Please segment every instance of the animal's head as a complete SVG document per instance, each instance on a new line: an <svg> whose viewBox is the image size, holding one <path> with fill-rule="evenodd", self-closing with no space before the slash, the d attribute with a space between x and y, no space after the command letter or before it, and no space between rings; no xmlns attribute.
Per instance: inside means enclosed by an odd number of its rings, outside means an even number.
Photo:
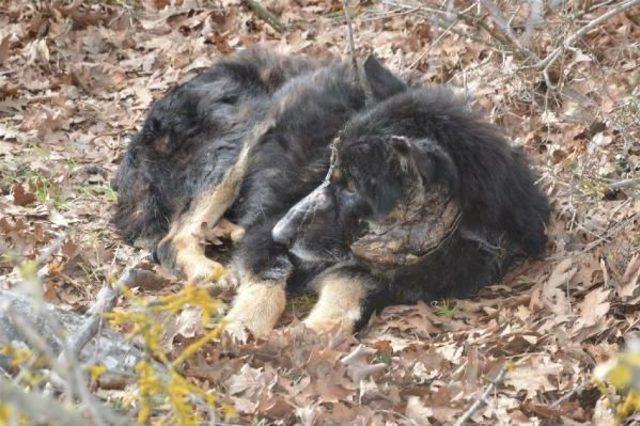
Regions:
<svg viewBox="0 0 640 426"><path fill-rule="evenodd" d="M411 262L411 258L425 254L457 224L458 210L451 196L457 189L457 171L453 160L445 150L431 138L413 137L380 125L375 115L366 112L352 119L335 143L331 169L322 184L298 203L277 223L272 232L274 240L289 247L292 253L304 260L320 262L344 261L354 255L384 264L400 264ZM406 86L371 57L364 65L365 76L373 94L378 100L389 99L405 91ZM372 109L385 109L384 104Z"/></svg>
<svg viewBox="0 0 640 426"><path fill-rule="evenodd" d="M180 118L170 112L171 105L163 99L154 104L142 129L133 138L126 150L111 185L118 194L118 200L113 221L123 237L131 243L138 241L143 245L152 244L166 231L176 193L173 188L178 184L165 165L167 158L173 158L175 163L179 161L180 156L176 154L179 139L176 128L188 137L190 129L181 129L175 124L181 124Z"/></svg>
<svg viewBox="0 0 640 426"><path fill-rule="evenodd" d="M459 210L452 196L457 186L455 166L448 154L432 141L427 139L412 139L402 136L367 135L363 138L352 135L338 140L333 167L322 184L297 204L277 223L272 232L274 240L289 247L292 253L306 261L346 261L351 255L383 265L396 266L409 263L435 248L458 224Z"/></svg>
<svg viewBox="0 0 640 426"><path fill-rule="evenodd" d="M464 229L483 238L506 238L514 252L536 256L543 250L546 239L544 231L549 212L548 200L535 186L533 176L521 151L510 146L498 130L469 109L445 89L408 89L377 62L369 60L365 67L365 74L375 96L384 99L349 120L337 141L332 169L322 184L294 206L275 226L272 233L275 241L288 246L293 254L310 261L342 261L354 256L384 266L400 266L410 264L435 249L457 229Z"/></svg>

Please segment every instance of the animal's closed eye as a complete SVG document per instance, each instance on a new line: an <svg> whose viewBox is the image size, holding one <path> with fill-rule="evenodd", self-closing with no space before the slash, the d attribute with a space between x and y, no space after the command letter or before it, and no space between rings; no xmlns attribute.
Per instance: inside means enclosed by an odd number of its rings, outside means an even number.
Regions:
<svg viewBox="0 0 640 426"><path fill-rule="evenodd" d="M238 97L233 95L228 95L219 99L220 104L221 103L228 104L234 104L238 101Z"/></svg>

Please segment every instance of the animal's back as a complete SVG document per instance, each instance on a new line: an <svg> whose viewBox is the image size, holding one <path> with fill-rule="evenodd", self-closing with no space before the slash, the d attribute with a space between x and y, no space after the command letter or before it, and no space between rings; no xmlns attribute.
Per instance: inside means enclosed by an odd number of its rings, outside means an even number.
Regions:
<svg viewBox="0 0 640 426"><path fill-rule="evenodd" d="M228 168L235 162L244 138L263 117L268 108L273 94L289 79L317 68L320 63L305 58L282 56L260 49L254 49L220 60L209 69L171 91L153 104L142 128L129 145L113 184L119 195L114 222L121 235L129 242L140 241L153 246L166 232L173 218L187 208L195 196L218 183Z"/></svg>

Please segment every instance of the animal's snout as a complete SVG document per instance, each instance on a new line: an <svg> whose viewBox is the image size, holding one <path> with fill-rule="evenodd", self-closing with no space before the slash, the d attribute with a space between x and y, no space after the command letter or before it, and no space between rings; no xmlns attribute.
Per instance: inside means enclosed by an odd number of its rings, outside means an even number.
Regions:
<svg viewBox="0 0 640 426"><path fill-rule="evenodd" d="M289 247L293 240L295 233L295 227L291 225L291 219L288 214L278 221L272 230L272 237L273 241L284 246Z"/></svg>
<svg viewBox="0 0 640 426"><path fill-rule="evenodd" d="M331 204L331 199L330 195L325 187L321 186L308 195L291 208L276 224L272 230L272 238L276 243L281 244L287 247L291 247L302 228L310 220L319 212L330 208Z"/></svg>

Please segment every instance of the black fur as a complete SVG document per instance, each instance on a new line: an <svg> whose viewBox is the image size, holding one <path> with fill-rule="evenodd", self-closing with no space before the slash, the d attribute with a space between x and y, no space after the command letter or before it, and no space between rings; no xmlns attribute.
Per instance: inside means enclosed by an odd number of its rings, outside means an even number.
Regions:
<svg viewBox="0 0 640 426"><path fill-rule="evenodd" d="M257 49L223 60L153 104L143 127L128 148L113 185L120 193L114 221L126 241L145 240L154 247L167 232L170 224L186 211L196 196L217 185L237 158L243 143L256 126L267 121L271 124L254 150L237 199L227 213L228 218L246 229L245 237L234 249L235 264L266 280L288 277L292 287L319 273L343 273L367 285L360 325L365 323L372 311L388 304L462 295L499 279L516 257L540 255L545 243L544 229L548 214L548 201L535 187L524 155L506 143L496 128L469 111L445 89L410 88L372 58L365 63L363 86L349 64L278 56ZM353 259L348 249L352 241L367 230L366 222L382 218L418 191L428 191L441 184L460 205L463 224L439 250L412 266L387 269ZM326 181L332 142L339 134L337 170Z"/></svg>
<svg viewBox="0 0 640 426"><path fill-rule="evenodd" d="M345 273L353 273L354 268L367 271L376 278L379 285L372 289L363 308L365 316L372 310L393 303L406 303L452 296L461 297L498 280L516 259L540 255L546 242L545 227L549 212L548 199L534 186L534 179L522 152L506 143L498 129L482 120L478 114L471 111L448 90L441 88L398 89L403 85L391 81L388 91L396 94L356 115L346 124L338 144L337 166L328 183L324 183L292 209L274 228L274 238L290 247L294 254L311 261L327 261L339 259L335 268L345 267ZM421 259L417 264L383 269L354 258L349 251L349 245L367 229L361 223L384 218L396 205L416 196L415 191L428 192L443 185L461 208L462 221L455 233L435 252ZM327 229L331 229L332 239L323 238Z"/></svg>
<svg viewBox="0 0 640 426"><path fill-rule="evenodd" d="M301 58L286 58L259 50L253 50L234 57L224 59L203 74L178 87L153 105L142 129L129 146L114 182L119 196L114 223L127 242L142 240L154 247L167 232L170 223L186 211L196 196L219 183L225 172L236 161L243 142L258 124L268 119L272 123L254 151L237 200L226 214L228 218L246 229L245 237L234 250L235 264L253 274L267 278L289 275L293 267L285 247L272 241L271 232L273 225L288 209L312 190L323 178L327 171L329 159L329 144L352 115L365 107L365 95L351 66L339 61L322 62ZM170 258L165 252L160 258ZM166 252L174 249L167 245Z"/></svg>
<svg viewBox="0 0 640 426"><path fill-rule="evenodd" d="M255 124L263 119L271 104L272 97L286 82L299 75L308 73L318 68L320 64L312 59L277 56L261 50L252 50L221 61L191 80L176 88L152 105L142 129L128 147L113 184L118 193L118 203L113 221L123 237L131 243L137 240L153 246L165 235L176 216L187 209L195 196L218 183L227 169L235 162L244 140Z"/></svg>

